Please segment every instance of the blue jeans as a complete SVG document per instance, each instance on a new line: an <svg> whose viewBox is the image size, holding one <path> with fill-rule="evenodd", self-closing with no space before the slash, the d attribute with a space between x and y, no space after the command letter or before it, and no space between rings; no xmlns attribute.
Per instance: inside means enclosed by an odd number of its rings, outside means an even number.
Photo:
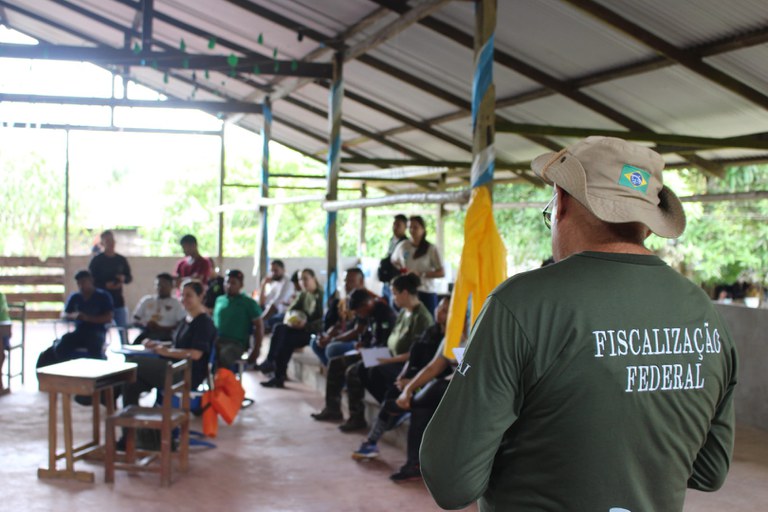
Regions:
<svg viewBox="0 0 768 512"><path fill-rule="evenodd" d="M338 341L332 340L329 344L324 347L320 347L318 344L318 338L314 337L311 342L310 345L313 351L317 356L323 365L327 366L330 359L342 355L350 350L354 349L356 342L354 341Z"/></svg>
<svg viewBox="0 0 768 512"><path fill-rule="evenodd" d="M113 309L113 320L118 329L121 341L121 345L124 345L128 343L127 335L128 319L128 312L127 307L119 307Z"/></svg>

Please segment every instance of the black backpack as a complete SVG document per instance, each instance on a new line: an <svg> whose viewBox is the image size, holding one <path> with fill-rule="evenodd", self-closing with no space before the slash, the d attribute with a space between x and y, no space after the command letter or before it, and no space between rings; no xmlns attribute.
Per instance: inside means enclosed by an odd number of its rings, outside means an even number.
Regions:
<svg viewBox="0 0 768 512"><path fill-rule="evenodd" d="M400 274L400 270L392 263L389 256L382 259L377 270L377 275L380 282L385 283L389 282Z"/></svg>
<svg viewBox="0 0 768 512"><path fill-rule="evenodd" d="M207 285L207 289L203 299L203 303L205 307L211 310L214 308L217 298L225 293L224 290L224 278L220 276L216 276L208 281Z"/></svg>

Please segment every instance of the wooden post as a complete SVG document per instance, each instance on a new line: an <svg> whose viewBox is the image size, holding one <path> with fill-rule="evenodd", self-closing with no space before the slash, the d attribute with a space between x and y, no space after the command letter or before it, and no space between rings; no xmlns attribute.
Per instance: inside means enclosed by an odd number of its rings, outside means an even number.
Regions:
<svg viewBox="0 0 768 512"><path fill-rule="evenodd" d="M226 177L225 156L225 125L223 122L220 135L220 169L219 192L218 234L217 255L218 265L220 269L223 265L224 239L224 212L222 207L224 203L224 185Z"/></svg>
<svg viewBox="0 0 768 512"><path fill-rule="evenodd" d="M445 239L444 218L446 210L444 203L439 203L436 208L436 244L440 255L445 261ZM441 192L445 190L446 186L446 174L442 174L440 178L439 189Z"/></svg>
<svg viewBox="0 0 768 512"><path fill-rule="evenodd" d="M64 192L65 209L64 214L64 259L68 258L69 254L69 241L70 207L70 130L66 130L65 157L65 175L64 179L65 183Z"/></svg>
<svg viewBox="0 0 768 512"><path fill-rule="evenodd" d="M364 207L360 209L360 221L358 245L358 259L359 263L362 263L362 259L365 255L367 250L366 237L367 209ZM367 188L364 182L361 186L361 198L366 198L367 194Z"/></svg>
<svg viewBox="0 0 768 512"><path fill-rule="evenodd" d="M259 189L261 198L269 198L269 144L271 136L272 117L270 100L268 96L263 104L262 147L261 181ZM259 284L268 273L269 258L268 243L268 207L262 204L259 208L260 217L257 262L257 277Z"/></svg>
<svg viewBox="0 0 768 512"><path fill-rule="evenodd" d="M334 201L338 199L338 181L341 159L341 136L340 132L342 115L341 104L344 92L342 71L344 56L342 52L337 52L334 58L334 77L329 94L329 117L330 133L328 161L326 201ZM327 247L327 280L325 294L326 304L336 291L338 276L338 259L337 212L328 210L326 227Z"/></svg>
<svg viewBox="0 0 768 512"><path fill-rule="evenodd" d="M495 87L493 83L493 68L494 36L497 4L496 0L478 0L475 4L475 20L474 55L475 72L473 81L472 102L473 150L473 160L471 174L472 187L485 186L492 190L492 183L495 164L495 152L494 148L495 132Z"/></svg>

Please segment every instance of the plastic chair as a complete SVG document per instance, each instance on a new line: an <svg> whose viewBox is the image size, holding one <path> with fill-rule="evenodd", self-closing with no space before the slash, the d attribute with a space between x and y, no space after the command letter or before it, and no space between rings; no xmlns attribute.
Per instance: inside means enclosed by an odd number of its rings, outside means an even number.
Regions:
<svg viewBox="0 0 768 512"><path fill-rule="evenodd" d="M172 474L172 444L173 430L180 427L180 440L178 449L179 469L185 473L188 469L190 430L189 423L191 369L188 361L182 360L167 366L163 391L163 399L161 408L151 407L128 406L106 419L105 482L114 482L115 469L134 471L147 471L159 473L161 486L165 487L170 486ZM150 465L157 457L159 453L136 449L136 429L151 429L160 431L161 441L159 456L159 465ZM125 430L126 445L124 461L116 461L115 430L118 426ZM176 393L182 394L181 408L173 408L173 398ZM136 459L137 455L143 456L140 460ZM181 373L183 378L177 379Z"/></svg>

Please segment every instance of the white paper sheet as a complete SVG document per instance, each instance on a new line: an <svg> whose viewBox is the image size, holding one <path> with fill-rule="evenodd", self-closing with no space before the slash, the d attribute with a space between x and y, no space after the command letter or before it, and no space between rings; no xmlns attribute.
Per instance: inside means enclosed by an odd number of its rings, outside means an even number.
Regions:
<svg viewBox="0 0 768 512"><path fill-rule="evenodd" d="M377 347L373 348L366 348L359 350L362 357L363 363L365 367L372 367L377 366L381 363L377 360L380 358L387 358L391 357L389 349L385 347Z"/></svg>
<svg viewBox="0 0 768 512"><path fill-rule="evenodd" d="M461 364L463 359L465 348L463 347L456 347L458 348L453 348L452 350L454 357L459 364Z"/></svg>

